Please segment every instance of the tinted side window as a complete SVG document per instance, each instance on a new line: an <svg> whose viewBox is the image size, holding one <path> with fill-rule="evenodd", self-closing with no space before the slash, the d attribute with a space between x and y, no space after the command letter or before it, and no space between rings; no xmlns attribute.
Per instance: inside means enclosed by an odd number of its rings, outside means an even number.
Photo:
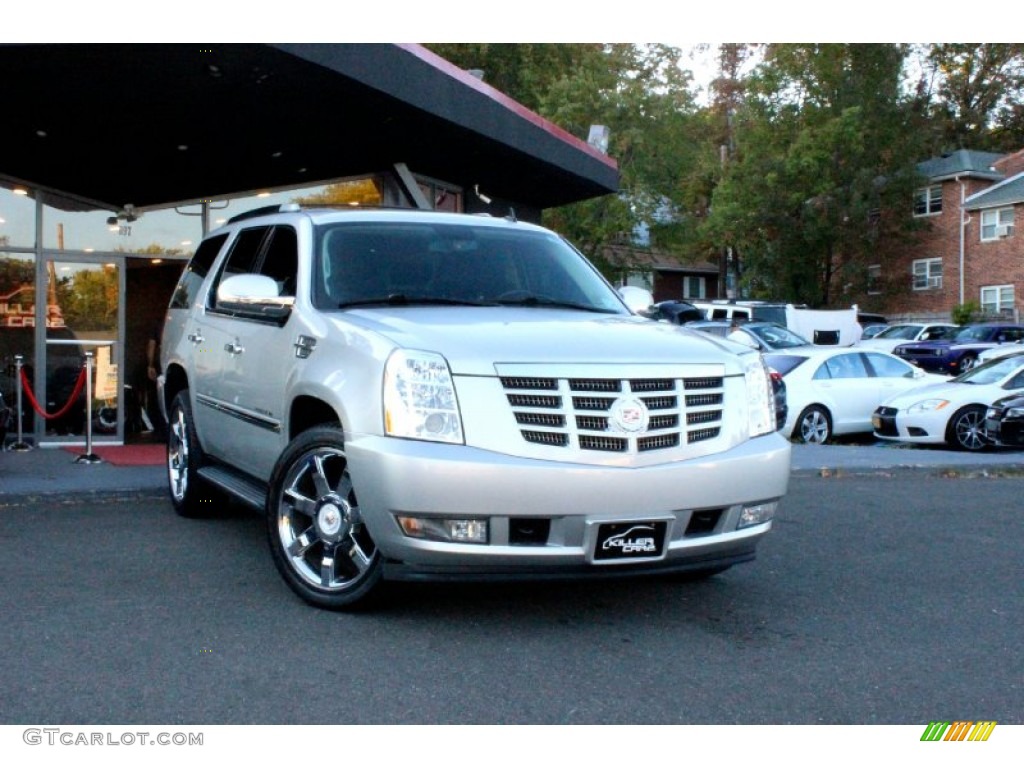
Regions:
<svg viewBox="0 0 1024 768"><path fill-rule="evenodd" d="M870 365L874 372L874 376L887 378L900 377L913 378L914 374L914 368L908 364L898 360L874 353L866 353Z"/></svg>
<svg viewBox="0 0 1024 768"><path fill-rule="evenodd" d="M248 274L254 271L256 267L262 244L268 233L270 227L263 226L245 229L240 232L233 242L224 266L214 283L208 299L207 307L216 307L216 294L219 283L228 277L239 274Z"/></svg>
<svg viewBox="0 0 1024 768"><path fill-rule="evenodd" d="M295 287L298 264L298 252L297 237L294 229L283 226L278 226L273 229L258 270L259 274L271 277L278 285L279 296L295 297Z"/></svg>
<svg viewBox="0 0 1024 768"><path fill-rule="evenodd" d="M208 239L202 242L183 273L172 296L169 308L176 309L189 309L196 300L197 295L203 282L227 238L226 233Z"/></svg>

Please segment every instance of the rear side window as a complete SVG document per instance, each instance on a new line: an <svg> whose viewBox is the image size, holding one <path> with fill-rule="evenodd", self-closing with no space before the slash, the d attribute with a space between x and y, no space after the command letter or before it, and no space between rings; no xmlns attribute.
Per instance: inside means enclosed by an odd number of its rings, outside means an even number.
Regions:
<svg viewBox="0 0 1024 768"><path fill-rule="evenodd" d="M172 296L170 304L170 309L188 309L194 304L200 289L216 258L227 238L227 233L206 239L202 242L183 273Z"/></svg>

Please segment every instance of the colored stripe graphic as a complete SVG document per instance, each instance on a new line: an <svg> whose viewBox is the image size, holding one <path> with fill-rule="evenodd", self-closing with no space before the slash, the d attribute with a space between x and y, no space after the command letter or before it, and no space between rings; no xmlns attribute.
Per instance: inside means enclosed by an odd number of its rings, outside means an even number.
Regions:
<svg viewBox="0 0 1024 768"><path fill-rule="evenodd" d="M997 724L997 721L930 721L921 737L920 741L987 741Z"/></svg>

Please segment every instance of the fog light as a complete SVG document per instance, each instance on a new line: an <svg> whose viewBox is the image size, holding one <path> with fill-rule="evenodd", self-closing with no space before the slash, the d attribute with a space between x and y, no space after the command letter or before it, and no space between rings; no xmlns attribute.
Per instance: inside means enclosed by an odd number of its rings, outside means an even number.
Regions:
<svg viewBox="0 0 1024 768"><path fill-rule="evenodd" d="M748 527L765 523L773 519L777 506L777 502L769 502L760 504L744 507L737 525L737 529Z"/></svg>
<svg viewBox="0 0 1024 768"><path fill-rule="evenodd" d="M488 540L488 525L485 519L466 519L398 516L397 519L405 535L415 538L437 541L463 543L486 544Z"/></svg>

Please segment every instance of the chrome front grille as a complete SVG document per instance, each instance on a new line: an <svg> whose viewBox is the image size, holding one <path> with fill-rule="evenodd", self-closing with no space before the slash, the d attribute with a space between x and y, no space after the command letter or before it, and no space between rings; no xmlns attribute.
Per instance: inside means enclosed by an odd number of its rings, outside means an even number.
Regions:
<svg viewBox="0 0 1024 768"><path fill-rule="evenodd" d="M720 435L724 406L724 381L722 377L706 376L669 378L611 379L511 376L500 379L524 440L535 444L592 451L623 453L663 450L712 439Z"/></svg>

